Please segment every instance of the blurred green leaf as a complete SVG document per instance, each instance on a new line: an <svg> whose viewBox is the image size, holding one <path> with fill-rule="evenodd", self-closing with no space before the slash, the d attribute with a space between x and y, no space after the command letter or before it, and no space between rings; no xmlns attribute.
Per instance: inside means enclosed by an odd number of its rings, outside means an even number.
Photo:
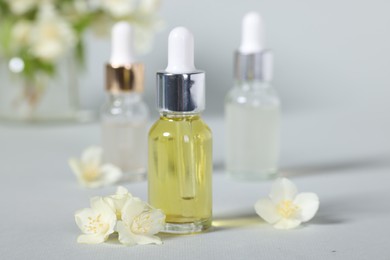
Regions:
<svg viewBox="0 0 390 260"><path fill-rule="evenodd" d="M3 17L1 20L0 25L0 47L1 45L0 51L3 53L1 54L7 56L10 55L11 36L13 20L7 17Z"/></svg>

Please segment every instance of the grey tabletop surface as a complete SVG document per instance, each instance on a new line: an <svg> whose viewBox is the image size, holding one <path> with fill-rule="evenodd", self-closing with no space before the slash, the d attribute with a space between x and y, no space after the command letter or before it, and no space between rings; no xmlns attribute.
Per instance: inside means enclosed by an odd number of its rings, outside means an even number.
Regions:
<svg viewBox="0 0 390 260"><path fill-rule="evenodd" d="M320 209L312 221L295 230L276 230L256 216L252 205L260 198L267 195L272 181L256 182L237 182L229 179L224 172L223 154L224 148L224 127L222 118L206 118L214 133L213 228L210 232L196 235L180 236L162 236L164 244L160 246L153 245L126 247L112 241L99 245L83 245L75 243L79 231L74 222L74 211L88 206L89 197L97 195L107 195L115 191L115 187L88 190L79 186L67 165L68 157L79 155L86 146L99 143L100 132L98 124L41 126L15 125L0 125L0 259L7 259L390 259L390 144L389 140L390 122L385 113L377 113L373 116L364 116L356 111L339 113L334 111L312 111L307 113L290 113L283 117L281 168L280 174L293 180L301 191L314 191L320 196ZM147 182L124 184L135 195L147 200Z"/></svg>

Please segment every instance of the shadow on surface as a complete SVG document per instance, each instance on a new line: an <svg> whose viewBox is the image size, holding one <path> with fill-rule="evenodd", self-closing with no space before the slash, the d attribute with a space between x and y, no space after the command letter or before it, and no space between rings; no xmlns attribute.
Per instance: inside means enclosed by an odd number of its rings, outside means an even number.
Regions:
<svg viewBox="0 0 390 260"><path fill-rule="evenodd" d="M317 213L314 217L314 218L307 223L310 225L334 225L343 224L347 222L352 222L350 221L352 220L341 217L334 208L338 208L340 203L341 202L336 202L335 205L327 204L320 205L319 211Z"/></svg>
<svg viewBox="0 0 390 260"><path fill-rule="evenodd" d="M119 242L118 238L118 234L116 233L114 233L110 235L105 243L112 246L124 246Z"/></svg>
<svg viewBox="0 0 390 260"><path fill-rule="evenodd" d="M319 210L317 214L308 224L323 225L334 225L357 221L361 218L370 218L373 216L384 216L390 212L389 207L383 207L383 202L378 200L378 198L385 198L388 192L385 188L367 193L362 193L356 192L344 195L344 196L321 202Z"/></svg>
<svg viewBox="0 0 390 260"><path fill-rule="evenodd" d="M218 171L224 172L225 168L224 162L222 161L215 161L213 164L213 171L216 172L220 172Z"/></svg>
<svg viewBox="0 0 390 260"><path fill-rule="evenodd" d="M316 216L309 222L307 222L311 225L335 225L342 224L347 222L351 222L349 220L340 218L330 214L320 214Z"/></svg>
<svg viewBox="0 0 390 260"><path fill-rule="evenodd" d="M157 236L161 238L162 242L163 241L175 239L180 239L184 237L188 237L193 236L198 234L199 233L182 234L176 234L162 233L158 233L158 235Z"/></svg>

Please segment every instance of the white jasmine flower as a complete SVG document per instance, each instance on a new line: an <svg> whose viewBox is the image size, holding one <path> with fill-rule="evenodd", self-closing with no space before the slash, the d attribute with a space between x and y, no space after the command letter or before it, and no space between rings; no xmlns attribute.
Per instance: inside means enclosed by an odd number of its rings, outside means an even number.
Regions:
<svg viewBox="0 0 390 260"><path fill-rule="evenodd" d="M122 210L122 221L118 221L117 225L117 229L119 236L118 238L120 242L126 245L130 246L140 244L138 245L151 244L163 244L160 238L154 235L162 230L165 220L165 216L162 211L153 208L136 197L127 201Z"/></svg>
<svg viewBox="0 0 390 260"><path fill-rule="evenodd" d="M266 221L278 229L291 229L299 226L302 222L306 222L313 218L319 207L319 197L314 193L301 193L297 194L297 188L291 181L285 178L281 178L276 180L272 187L269 198L260 199L255 205L256 213Z"/></svg>
<svg viewBox="0 0 390 260"><path fill-rule="evenodd" d="M32 27L32 23L26 20L21 20L16 22L14 26L12 28L11 35L12 41L14 44L13 48L18 48L26 46L28 46L30 42L30 38Z"/></svg>
<svg viewBox="0 0 390 260"><path fill-rule="evenodd" d="M102 0L101 4L103 9L108 12L113 16L117 18L128 16L136 9L137 5L137 1L135 0Z"/></svg>
<svg viewBox="0 0 390 260"><path fill-rule="evenodd" d="M32 30L31 35L32 46L31 51L36 57L49 62L54 62L64 55L72 48L75 46L77 39L75 34L70 24L57 13L53 5L49 3L46 3L41 5L38 15L37 21Z"/></svg>
<svg viewBox="0 0 390 260"><path fill-rule="evenodd" d="M129 200L133 198L131 194L129 193L127 189L120 185L117 189L116 194L109 196L105 197L104 199L107 204L113 209L116 214L118 220L122 220L122 211L124 206L127 202Z"/></svg>
<svg viewBox="0 0 390 260"><path fill-rule="evenodd" d="M113 233L116 223L116 215L103 199L102 197L95 197L91 199L91 208L87 208L80 210L75 213L75 219L76 223L80 229L84 234L80 235L77 240L78 243L94 244L101 243L107 240L108 236Z"/></svg>
<svg viewBox="0 0 390 260"><path fill-rule="evenodd" d="M17 15L21 15L29 11L37 5L37 3L41 0L6 0L12 12Z"/></svg>
<svg viewBox="0 0 390 260"><path fill-rule="evenodd" d="M122 176L122 171L117 167L111 164L102 164L102 157L103 151L101 147L92 146L88 148L84 151L80 160L73 158L69 160L69 165L75 174L81 184L87 187L93 188L98 187L109 185L117 182Z"/></svg>

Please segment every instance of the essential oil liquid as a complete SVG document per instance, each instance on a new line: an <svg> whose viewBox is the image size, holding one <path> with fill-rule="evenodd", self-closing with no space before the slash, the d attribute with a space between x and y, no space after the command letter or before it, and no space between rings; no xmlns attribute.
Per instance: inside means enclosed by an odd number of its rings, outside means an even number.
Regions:
<svg viewBox="0 0 390 260"><path fill-rule="evenodd" d="M234 103L228 103L226 106L226 121L227 141L226 139L227 148L226 167L229 174L233 177L241 179L266 179L274 177L277 172L279 151L279 145L280 113L279 106L253 106Z"/></svg>
<svg viewBox="0 0 390 260"><path fill-rule="evenodd" d="M147 122L139 122L135 123L131 122L127 122L103 121L102 126L102 141L104 152L104 160L121 168L124 173L124 180L130 180L128 181L145 179L147 160Z"/></svg>
<svg viewBox="0 0 390 260"><path fill-rule="evenodd" d="M199 116L182 116L168 117L162 116L152 127L149 134L149 159L148 170L149 202L151 205L164 211L166 215L166 221L165 232L172 233L188 233L199 232L210 227L212 214L212 135L210 130L206 124L201 120Z"/></svg>

